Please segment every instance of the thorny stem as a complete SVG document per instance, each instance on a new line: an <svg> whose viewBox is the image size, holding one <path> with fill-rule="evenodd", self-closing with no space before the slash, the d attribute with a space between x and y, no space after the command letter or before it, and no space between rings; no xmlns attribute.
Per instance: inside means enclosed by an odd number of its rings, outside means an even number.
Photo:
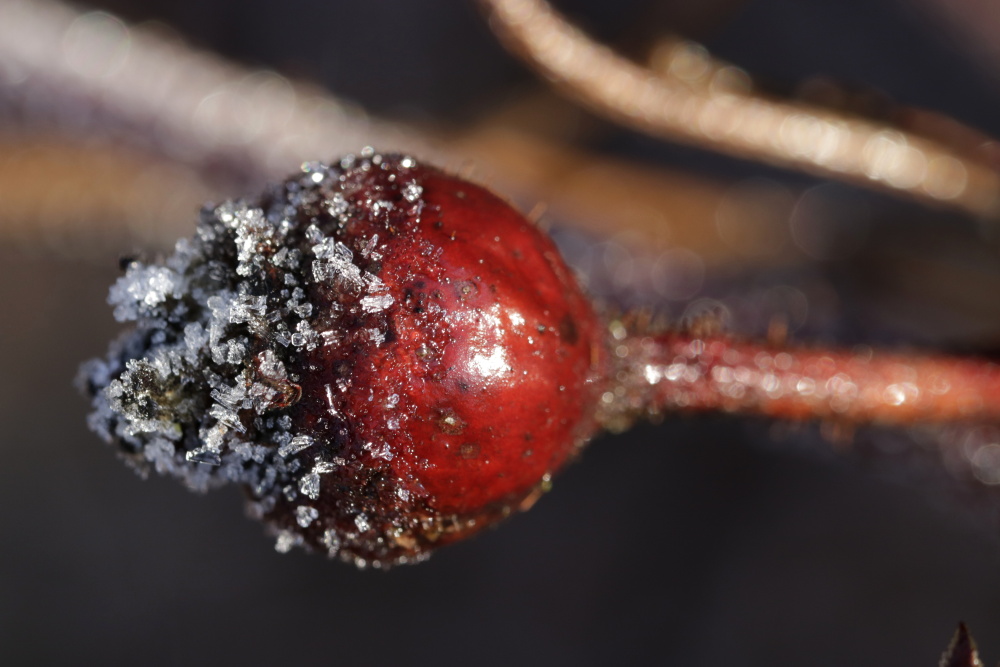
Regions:
<svg viewBox="0 0 1000 667"><path fill-rule="evenodd" d="M574 27L542 0L481 0L499 37L534 68L591 110L646 133L739 157L775 164L912 197L925 203L950 205L979 216L994 217L1000 213L1000 175L983 160L968 157L939 143L858 118L814 107L778 102L725 85L718 90L692 85L682 79L644 68L603 47Z"/></svg>
<svg viewBox="0 0 1000 667"><path fill-rule="evenodd" d="M979 655L978 648L965 623L960 623L948 647L938 663L940 667L983 667L983 663Z"/></svg>
<svg viewBox="0 0 1000 667"><path fill-rule="evenodd" d="M917 356L874 351L869 348L850 350L796 348L785 345L741 341L720 335L697 336L690 333L669 332L650 336L627 334L621 325L611 325L616 342L611 352L618 360L617 385L603 397L612 414L712 411L758 415L787 420L826 420L852 425L871 423L898 424L1000 420L1000 366L981 360L942 356Z"/></svg>

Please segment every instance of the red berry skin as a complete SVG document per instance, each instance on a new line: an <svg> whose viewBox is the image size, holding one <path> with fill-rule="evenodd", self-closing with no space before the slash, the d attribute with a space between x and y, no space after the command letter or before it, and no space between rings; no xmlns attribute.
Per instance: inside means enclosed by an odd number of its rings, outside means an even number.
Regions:
<svg viewBox="0 0 1000 667"><path fill-rule="evenodd" d="M596 432L595 412L607 375L605 328L548 237L505 202L483 188L429 167L399 168L398 161L387 158L375 169L349 173L342 187L353 212L336 237L357 255L371 249L365 270L381 279L392 304L383 309L360 307L356 295L314 284L312 301L330 304L313 325L327 343L306 354L296 370L303 397L290 411L298 429L313 433L327 457L344 463L321 479L317 520L304 530L293 526L295 502L281 501L268 517L280 527L292 527L310 545L324 550L334 538L342 557L386 563L418 559L432 548L460 539L505 516L527 500ZM407 182L421 185L422 197L403 197Z"/></svg>

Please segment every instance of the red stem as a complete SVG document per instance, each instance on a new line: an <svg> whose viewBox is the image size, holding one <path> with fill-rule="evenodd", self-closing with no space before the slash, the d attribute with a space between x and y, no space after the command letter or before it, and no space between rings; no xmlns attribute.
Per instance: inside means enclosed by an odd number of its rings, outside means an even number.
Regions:
<svg viewBox="0 0 1000 667"><path fill-rule="evenodd" d="M987 360L941 356L917 356L860 349L852 350L796 348L771 344L740 341L718 335L699 337L686 333L669 332L652 336L620 336L612 351L619 360L618 385L604 396L609 414L661 413L676 410L713 410L797 420L825 419L854 424L875 422L895 424L1000 420L1000 366Z"/></svg>

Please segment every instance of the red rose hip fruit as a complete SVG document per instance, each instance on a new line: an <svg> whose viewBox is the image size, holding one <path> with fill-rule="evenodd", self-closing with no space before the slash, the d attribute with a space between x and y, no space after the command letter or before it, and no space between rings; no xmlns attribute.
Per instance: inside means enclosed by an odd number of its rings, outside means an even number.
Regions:
<svg viewBox="0 0 1000 667"><path fill-rule="evenodd" d="M257 200L230 202L204 211L194 239L181 241L173 255L159 265L132 264L110 293L117 318L136 321L136 328L113 347L106 361L91 362L84 373L95 404L90 423L138 468L175 475L197 491L228 482L246 486L252 512L277 530L279 551L298 544L363 564L380 565L419 559L435 547L464 537L522 506L596 430L595 411L608 375L605 328L547 237L521 215L487 190L404 157L367 154L330 166L313 163Z"/></svg>

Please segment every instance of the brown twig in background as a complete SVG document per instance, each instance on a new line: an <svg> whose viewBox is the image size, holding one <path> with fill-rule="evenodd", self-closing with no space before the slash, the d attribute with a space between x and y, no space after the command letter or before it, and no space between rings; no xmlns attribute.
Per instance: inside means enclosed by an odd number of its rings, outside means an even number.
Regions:
<svg viewBox="0 0 1000 667"><path fill-rule="evenodd" d="M992 218L1000 214L1000 176L988 165L936 142L867 121L817 108L772 101L740 90L740 85L732 85L732 69L706 61L697 69L729 83L717 87L692 85L668 69L666 75L637 65L593 41L540 0L482 0L497 34L506 45L571 96L598 113L646 133L743 158L765 162L909 196L926 203L952 206L978 216Z"/></svg>

